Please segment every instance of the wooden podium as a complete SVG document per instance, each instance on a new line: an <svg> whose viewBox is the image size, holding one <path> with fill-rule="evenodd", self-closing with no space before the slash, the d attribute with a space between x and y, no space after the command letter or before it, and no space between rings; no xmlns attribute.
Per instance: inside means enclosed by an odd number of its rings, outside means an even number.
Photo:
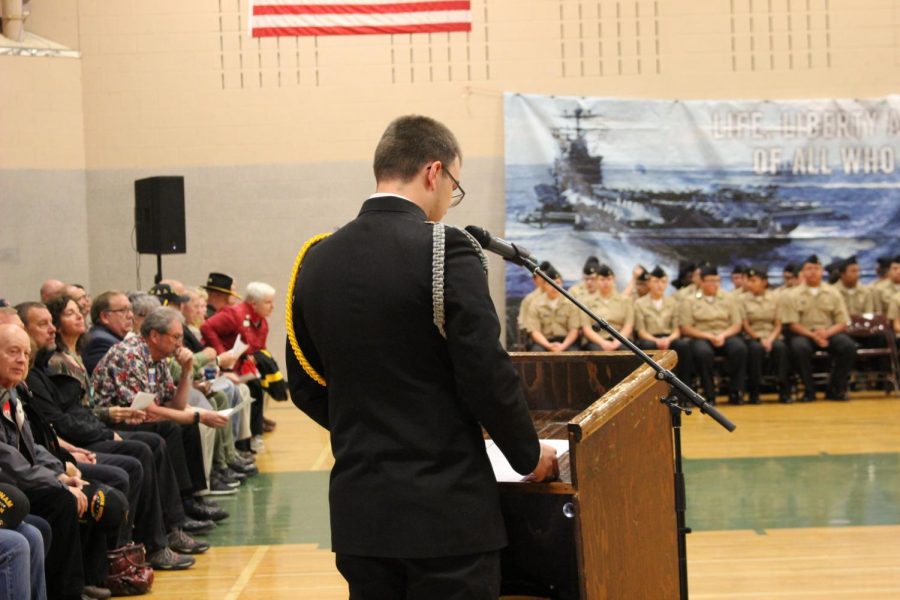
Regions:
<svg viewBox="0 0 900 600"><path fill-rule="evenodd" d="M561 481L544 484L501 482L501 500L510 543L503 555L503 594L586 600L678 599L679 595L679 574L675 504L673 437L669 409L659 400L668 393L668 385L655 379L655 372L630 353L620 352L512 353L512 360L520 375L539 436L546 439L569 439L569 454L560 461ZM652 353L664 368L672 369L677 359L673 351Z"/></svg>

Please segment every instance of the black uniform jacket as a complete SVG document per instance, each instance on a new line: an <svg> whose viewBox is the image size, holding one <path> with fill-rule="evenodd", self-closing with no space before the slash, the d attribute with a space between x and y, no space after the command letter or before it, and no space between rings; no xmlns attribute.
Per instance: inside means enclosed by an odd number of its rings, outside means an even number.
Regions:
<svg viewBox="0 0 900 600"><path fill-rule="evenodd" d="M40 414L49 422L60 437L76 445L85 446L114 438L114 431L109 428L87 407L82 405L83 390L79 381L72 377L64 375L55 375L51 378L43 370L51 354L46 351L39 351L36 357L34 366L29 372L26 380L31 392L29 406Z"/></svg>
<svg viewBox="0 0 900 600"><path fill-rule="evenodd" d="M293 300L293 323L301 349L328 385L322 388L303 371L288 343L287 366L293 402L330 431L335 464L331 472L330 501L333 551L346 554L408 558L440 557L498 550L507 544L496 484L484 447L482 424L518 472L525 474L535 469L541 451L518 378L499 340L500 327L488 290L488 282L475 249L458 229L447 228L444 288L447 338L441 336L432 319L432 229L421 209L403 198L382 196L368 199L357 218L309 250L298 275Z"/></svg>

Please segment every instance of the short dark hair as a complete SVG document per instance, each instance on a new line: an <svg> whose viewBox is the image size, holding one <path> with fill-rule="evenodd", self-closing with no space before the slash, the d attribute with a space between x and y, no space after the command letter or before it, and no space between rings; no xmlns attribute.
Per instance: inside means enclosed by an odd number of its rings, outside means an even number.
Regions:
<svg viewBox="0 0 900 600"><path fill-rule="evenodd" d="M15 307L19 317L26 326L28 326L28 313L33 309L43 309L47 306L41 302L33 301L27 301L18 304Z"/></svg>
<svg viewBox="0 0 900 600"><path fill-rule="evenodd" d="M440 161L445 169L458 157L462 160L461 150L455 136L446 126L431 118L417 115L407 115L396 119L387 127L376 148L373 167L376 181L384 181L398 179L404 182L412 180L418 171L429 162Z"/></svg>
<svg viewBox="0 0 900 600"><path fill-rule="evenodd" d="M111 298L117 295L126 295L122 292L117 290L111 290L102 293L93 299L93 303L91 309L91 321L95 324L101 324L100 314L109 310Z"/></svg>

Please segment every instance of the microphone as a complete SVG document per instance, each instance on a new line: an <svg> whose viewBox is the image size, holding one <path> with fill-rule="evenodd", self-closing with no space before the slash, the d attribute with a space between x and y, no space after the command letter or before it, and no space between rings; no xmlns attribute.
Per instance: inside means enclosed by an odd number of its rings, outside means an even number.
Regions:
<svg viewBox="0 0 900 600"><path fill-rule="evenodd" d="M493 236L486 230L474 225L465 226L466 231L473 236L484 249L499 255L506 260L528 268L534 268L535 262L528 250L513 243L498 237Z"/></svg>

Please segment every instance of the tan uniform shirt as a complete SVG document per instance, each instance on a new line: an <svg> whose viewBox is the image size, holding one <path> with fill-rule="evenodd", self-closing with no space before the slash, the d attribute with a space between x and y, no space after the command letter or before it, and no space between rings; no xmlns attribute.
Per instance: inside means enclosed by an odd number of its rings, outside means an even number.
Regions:
<svg viewBox="0 0 900 600"><path fill-rule="evenodd" d="M770 290L765 290L763 294L757 296L750 293L742 294L740 298L743 316L747 321L750 327L759 338L768 338L774 330L776 319L781 320L781 313L778 295Z"/></svg>
<svg viewBox="0 0 900 600"><path fill-rule="evenodd" d="M568 299L560 296L551 301L546 294L542 294L530 302L524 321L524 327L528 332L539 331L547 338L558 337L565 337L570 330L579 328L579 318L576 313L577 309Z"/></svg>
<svg viewBox="0 0 900 600"><path fill-rule="evenodd" d="M873 296L874 310L881 314L886 314L893 296L900 291L900 285L893 283L889 278L876 283L871 287Z"/></svg>
<svg viewBox="0 0 900 600"><path fill-rule="evenodd" d="M691 283L691 284L681 288L676 292L676 296L680 301L687 298L696 297L696 295L700 293L700 291L695 284Z"/></svg>
<svg viewBox="0 0 900 600"><path fill-rule="evenodd" d="M522 299L519 309L519 312L517 318L517 324L520 329L524 328L525 319L529 306L539 295L543 295L543 291L541 289L535 288Z"/></svg>
<svg viewBox="0 0 900 600"><path fill-rule="evenodd" d="M654 336L668 335L675 331L679 325L678 315L680 302L676 296L666 296L655 302L648 293L636 301L634 305L635 313L635 330Z"/></svg>
<svg viewBox="0 0 900 600"><path fill-rule="evenodd" d="M692 326L707 334L718 335L733 325L741 325L741 311L738 303L723 291L719 290L715 296L709 296L701 295L699 299L695 295L685 299L681 304L679 320L681 325Z"/></svg>
<svg viewBox="0 0 900 600"><path fill-rule="evenodd" d="M590 310L605 320L616 330L621 331L627 327L634 327L634 308L632 302L626 297L615 291L608 298L604 298L598 293L592 294L580 299ZM581 325L592 327L596 324L588 315L581 312ZM597 331L602 339L612 339L611 335L605 331Z"/></svg>
<svg viewBox="0 0 900 600"><path fill-rule="evenodd" d="M886 313L888 318L892 321L900 317L900 292L891 297Z"/></svg>
<svg viewBox="0 0 900 600"><path fill-rule="evenodd" d="M568 290L570 294L581 300L590 293L587 289L586 285L582 282L571 286Z"/></svg>
<svg viewBox="0 0 900 600"><path fill-rule="evenodd" d="M847 288L840 280L833 285L841 294L850 315L857 315L874 312L874 302L871 290L866 286L859 284L852 288Z"/></svg>
<svg viewBox="0 0 900 600"><path fill-rule="evenodd" d="M845 323L849 321L849 314L841 294L832 286L823 283L817 288L810 288L805 284L801 284L784 299L782 316L785 323L797 323L811 330L830 327L839 323ZM813 292L817 289L818 293Z"/></svg>

